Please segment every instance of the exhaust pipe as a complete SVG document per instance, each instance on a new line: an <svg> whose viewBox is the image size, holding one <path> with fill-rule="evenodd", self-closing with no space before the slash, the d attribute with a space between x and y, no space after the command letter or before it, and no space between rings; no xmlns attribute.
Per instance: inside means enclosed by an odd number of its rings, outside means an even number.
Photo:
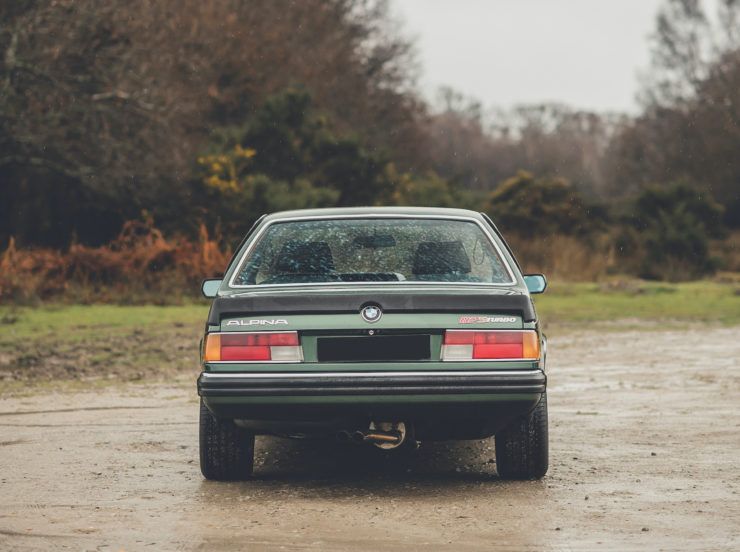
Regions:
<svg viewBox="0 0 740 552"><path fill-rule="evenodd" d="M413 439L413 429L404 422L385 422L379 423L375 422L371 422L368 429L364 431L357 431L353 434L353 438L358 442L366 442L384 450L390 450L395 449L406 443L408 439Z"/></svg>
<svg viewBox="0 0 740 552"><path fill-rule="evenodd" d="M409 429L406 424L402 422L390 423L379 423L371 422L368 430L356 430L352 431L344 430L338 431L336 435L337 439L344 442L352 441L358 444L369 443L374 445L379 448L386 450L394 449L399 447L409 439L413 439L413 428Z"/></svg>
<svg viewBox="0 0 740 552"><path fill-rule="evenodd" d="M403 435L399 432L385 433L371 432L363 435L363 441L375 444L381 444L400 445L403 440Z"/></svg>

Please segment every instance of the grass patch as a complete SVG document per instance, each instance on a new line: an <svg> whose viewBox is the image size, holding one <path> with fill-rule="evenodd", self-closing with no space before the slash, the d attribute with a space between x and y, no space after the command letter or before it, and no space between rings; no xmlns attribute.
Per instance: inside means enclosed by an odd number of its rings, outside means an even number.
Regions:
<svg viewBox="0 0 740 552"><path fill-rule="evenodd" d="M165 306L71 305L52 304L37 308L0 306L0 328L2 336L0 342L14 341L18 339L36 339L50 336L63 341L72 341L89 332L112 332L140 330L153 331L166 327L180 327L196 323L204 324L208 311L208 305Z"/></svg>
<svg viewBox="0 0 740 552"><path fill-rule="evenodd" d="M0 395L26 393L31 385L40 391L51 382L78 382L90 388L109 383L160 380L190 373L195 377L198 372L199 343L209 308L202 305L172 306L52 305L37 308L0 306Z"/></svg>
<svg viewBox="0 0 740 552"><path fill-rule="evenodd" d="M601 283L575 283L553 282L543 295L535 296L535 304L541 319L547 326L572 325L626 321L646 322L653 321L668 321L673 325L700 323L711 323L729 325L740 324L740 285L732 281L703 281L673 284L630 280Z"/></svg>

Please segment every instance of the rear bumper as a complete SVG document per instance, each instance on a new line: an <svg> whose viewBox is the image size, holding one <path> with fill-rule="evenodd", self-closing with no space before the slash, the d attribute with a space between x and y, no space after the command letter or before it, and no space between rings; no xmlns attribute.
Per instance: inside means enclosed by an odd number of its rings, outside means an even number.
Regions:
<svg viewBox="0 0 740 552"><path fill-rule="evenodd" d="M543 393L546 388L546 375L539 369L519 370L424 371L352 372L303 372L281 373L228 372L202 372L197 382L199 395L207 398L230 397L303 397L425 395L490 395L509 394L518 395Z"/></svg>

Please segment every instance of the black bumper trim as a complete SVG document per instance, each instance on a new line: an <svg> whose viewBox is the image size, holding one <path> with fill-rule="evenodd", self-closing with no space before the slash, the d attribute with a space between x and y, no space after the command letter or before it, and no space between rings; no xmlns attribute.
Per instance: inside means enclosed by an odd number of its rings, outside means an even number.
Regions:
<svg viewBox="0 0 740 552"><path fill-rule="evenodd" d="M309 396L358 395L398 395L453 394L518 394L541 393L546 390L546 376L540 369L530 370L514 370L447 372L432 372L332 373L328 372L287 374L257 373L224 373L202 372L198 380L198 394L204 397Z"/></svg>

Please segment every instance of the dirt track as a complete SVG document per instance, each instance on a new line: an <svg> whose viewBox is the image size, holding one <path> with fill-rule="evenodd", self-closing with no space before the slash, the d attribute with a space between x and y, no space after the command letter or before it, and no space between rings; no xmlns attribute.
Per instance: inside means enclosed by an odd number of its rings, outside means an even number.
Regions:
<svg viewBox="0 0 740 552"><path fill-rule="evenodd" d="M120 386L84 393L38 394L28 398L0 398L0 550L331 550L449 549L454 550L740 550L740 327L715 329L562 333L550 338L549 379L551 462L549 475L540 482L503 482L496 477L492 441L424 444L415 457L379 459L356 446L332 444L320 449L306 443L258 438L256 480L243 483L214 483L203 480L198 470L197 419L194 374L181 384Z"/></svg>

